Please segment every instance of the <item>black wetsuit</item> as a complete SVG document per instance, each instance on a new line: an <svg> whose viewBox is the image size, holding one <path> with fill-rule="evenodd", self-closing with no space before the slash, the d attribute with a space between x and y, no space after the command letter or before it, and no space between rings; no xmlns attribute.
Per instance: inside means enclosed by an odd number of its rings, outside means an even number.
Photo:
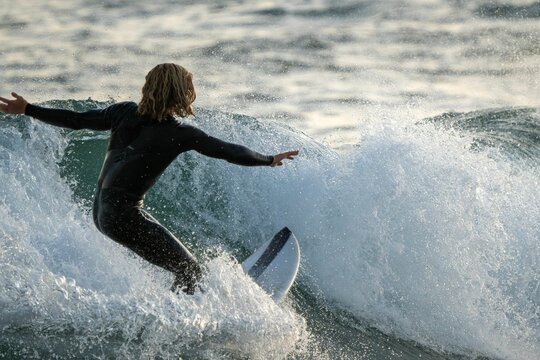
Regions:
<svg viewBox="0 0 540 360"><path fill-rule="evenodd" d="M176 237L149 214L142 209L144 195L173 160L182 152L194 150L207 156L226 160L232 163L248 166L270 165L273 161L273 157L260 154L240 145L229 143L210 136L199 129L182 123L172 117L160 123L148 117L137 114L137 104L133 102L121 102L100 110L93 110L81 113L66 110L45 108L31 104L27 105L25 114L52 125L74 129L112 130L107 152L99 178L93 209L94 222L100 231L114 240L130 249L148 261L177 274L173 288L178 287L189 293L193 292L194 286L201 273L200 267L195 259Z"/></svg>

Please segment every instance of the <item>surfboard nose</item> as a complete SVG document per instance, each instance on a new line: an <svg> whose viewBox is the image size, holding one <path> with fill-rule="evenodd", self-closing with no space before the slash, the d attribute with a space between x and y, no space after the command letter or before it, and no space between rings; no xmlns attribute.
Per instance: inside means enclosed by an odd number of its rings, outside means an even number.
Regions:
<svg viewBox="0 0 540 360"><path fill-rule="evenodd" d="M284 227L279 231L277 235L289 237L291 233L291 230L286 226Z"/></svg>
<svg viewBox="0 0 540 360"><path fill-rule="evenodd" d="M288 227L284 227L270 240L257 249L251 256L242 263L242 267L245 273L249 275L261 288L271 295L274 300L278 301L284 297L292 285L297 274L300 260L300 251L298 242L292 232Z"/></svg>

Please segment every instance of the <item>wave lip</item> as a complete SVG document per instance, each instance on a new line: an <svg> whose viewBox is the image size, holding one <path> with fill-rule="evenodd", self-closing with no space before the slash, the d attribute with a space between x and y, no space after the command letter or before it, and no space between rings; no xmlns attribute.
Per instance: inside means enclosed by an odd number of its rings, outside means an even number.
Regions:
<svg viewBox="0 0 540 360"><path fill-rule="evenodd" d="M488 109L462 113L456 112L445 113L438 116L425 119L419 123L431 123L438 127L456 130L463 134L469 134L474 137L471 145L474 150L496 149L514 161L523 160L530 161L533 165L540 164L540 114L538 108L520 107Z"/></svg>

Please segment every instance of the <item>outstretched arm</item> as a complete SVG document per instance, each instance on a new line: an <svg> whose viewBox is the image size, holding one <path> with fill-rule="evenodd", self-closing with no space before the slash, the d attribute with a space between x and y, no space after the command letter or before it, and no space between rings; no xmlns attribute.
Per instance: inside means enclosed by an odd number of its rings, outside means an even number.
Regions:
<svg viewBox="0 0 540 360"><path fill-rule="evenodd" d="M230 143L208 135L199 129L193 128L195 133L192 141L193 149L202 154L210 157L222 159L235 164L247 166L282 166L284 158L292 160L298 153L298 151L291 151L275 155L274 156L261 154L241 145Z"/></svg>
<svg viewBox="0 0 540 360"><path fill-rule="evenodd" d="M93 110L81 113L73 111L60 109L46 108L39 106L30 104L21 96L13 92L11 94L16 100L9 100L0 96L0 110L10 114L25 114L52 125L62 127L73 129L78 129L107 130L111 128L111 120L108 114L108 108L99 110Z"/></svg>

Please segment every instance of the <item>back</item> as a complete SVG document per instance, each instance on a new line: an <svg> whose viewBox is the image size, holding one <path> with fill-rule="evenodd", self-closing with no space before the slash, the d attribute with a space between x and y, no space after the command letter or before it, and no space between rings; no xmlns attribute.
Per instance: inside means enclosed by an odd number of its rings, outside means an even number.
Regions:
<svg viewBox="0 0 540 360"><path fill-rule="evenodd" d="M111 119L111 135L107 152L97 186L104 189L111 188L123 191L141 197L155 182L177 155L184 151L189 150L189 145L189 141L193 136L193 127L182 124L173 118L160 123L143 116L137 115L137 103L130 102L114 104L115 110L109 112Z"/></svg>

